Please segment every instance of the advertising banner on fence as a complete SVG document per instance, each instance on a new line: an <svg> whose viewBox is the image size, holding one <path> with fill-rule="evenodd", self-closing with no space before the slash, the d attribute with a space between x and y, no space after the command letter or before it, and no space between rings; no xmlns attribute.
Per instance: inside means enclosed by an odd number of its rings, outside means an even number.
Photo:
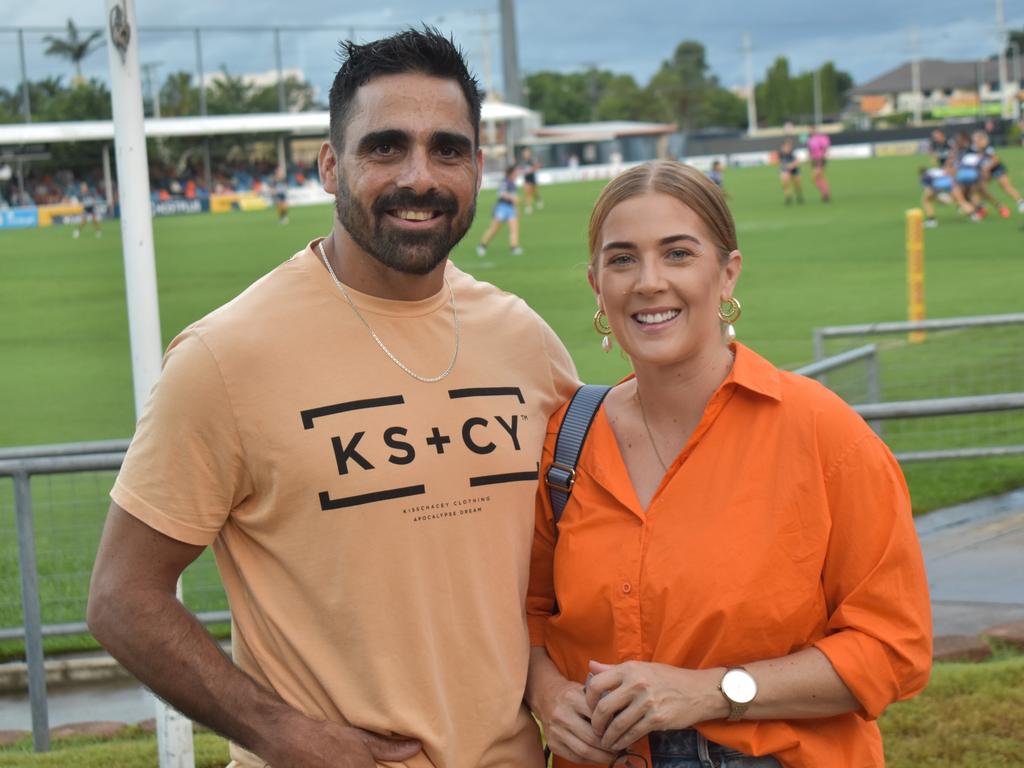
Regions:
<svg viewBox="0 0 1024 768"><path fill-rule="evenodd" d="M38 226L39 220L37 207L17 207L15 208L0 209L0 228L29 228Z"/></svg>
<svg viewBox="0 0 1024 768"><path fill-rule="evenodd" d="M39 226L47 226L61 224L76 224L83 220L83 206L79 203L73 204L63 204L44 206L39 206ZM97 203L95 207L95 213L101 219L111 218L109 210L105 203Z"/></svg>
<svg viewBox="0 0 1024 768"><path fill-rule="evenodd" d="M81 216L83 209L81 204L77 203L64 204L44 205L38 207L38 226L43 227L56 223L62 223L71 217L75 217L75 221Z"/></svg>
<svg viewBox="0 0 1024 768"><path fill-rule="evenodd" d="M173 199L160 200L153 203L153 216L163 216L187 214L197 214L210 210L210 204L208 199L195 198L191 199L185 198L171 198Z"/></svg>
<svg viewBox="0 0 1024 768"><path fill-rule="evenodd" d="M236 210L249 211L266 209L271 205L267 199L254 193L230 193L226 194L215 194L210 197L210 211L214 213L224 213Z"/></svg>

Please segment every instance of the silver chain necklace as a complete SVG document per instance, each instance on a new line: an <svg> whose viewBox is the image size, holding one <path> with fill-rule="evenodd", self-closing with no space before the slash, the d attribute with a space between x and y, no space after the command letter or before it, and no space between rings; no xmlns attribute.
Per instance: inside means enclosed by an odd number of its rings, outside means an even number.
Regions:
<svg viewBox="0 0 1024 768"><path fill-rule="evenodd" d="M423 383L434 383L443 379L449 375L455 366L460 346L459 322L458 318L454 292L446 275L443 279L449 291L454 324L454 335L455 341L453 354L450 363L444 371L437 375L429 377L422 376L413 371L400 360L394 353L389 350L357 308L344 285L337 277L327 257L321 240L318 244L319 253L328 271L354 313L366 328L376 343L392 362L410 376Z"/></svg>

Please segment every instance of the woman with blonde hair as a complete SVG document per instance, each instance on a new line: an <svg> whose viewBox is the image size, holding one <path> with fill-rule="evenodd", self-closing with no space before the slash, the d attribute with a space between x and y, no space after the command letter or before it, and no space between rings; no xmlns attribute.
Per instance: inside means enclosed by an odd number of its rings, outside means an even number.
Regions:
<svg viewBox="0 0 1024 768"><path fill-rule="evenodd" d="M556 524L548 488L540 484L527 609L532 643L527 699L542 724L556 765L650 766L654 768L883 766L884 756L876 719L888 704L912 696L926 686L931 662L930 608L924 571L903 476L891 453L860 417L835 395L810 379L786 373L734 339L732 325L741 313L735 292L742 265L733 220L720 190L695 169L675 162L653 162L632 169L613 180L600 195L590 220L590 280L599 306L594 326L613 335L636 370L609 391L586 432L560 520ZM547 478L565 407L549 424L541 475Z"/></svg>

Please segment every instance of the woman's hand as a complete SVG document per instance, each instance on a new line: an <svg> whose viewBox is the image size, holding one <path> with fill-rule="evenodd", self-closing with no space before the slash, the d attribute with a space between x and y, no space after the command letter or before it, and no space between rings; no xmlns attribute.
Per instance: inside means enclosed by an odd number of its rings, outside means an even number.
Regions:
<svg viewBox="0 0 1024 768"><path fill-rule="evenodd" d="M590 712L582 684L564 680L564 686L550 695L536 713L541 722L547 744L553 753L576 763L595 763L606 765L615 757L615 753L600 748L600 738L591 726Z"/></svg>
<svg viewBox="0 0 1024 768"><path fill-rule="evenodd" d="M527 702L542 726L546 743L553 753L576 763L608 765L615 755L599 747L600 740L590 725L590 710L581 684L568 680L559 672L543 647L536 646L531 648L530 664L526 695Z"/></svg>
<svg viewBox="0 0 1024 768"><path fill-rule="evenodd" d="M688 728L697 722L723 715L714 709L728 711L721 693L716 689L721 670L689 670L658 663L631 661L616 665L608 665L590 661L590 668L594 676L586 687L586 703L591 712L591 728L600 738L600 746L612 752L623 750L652 731Z"/></svg>

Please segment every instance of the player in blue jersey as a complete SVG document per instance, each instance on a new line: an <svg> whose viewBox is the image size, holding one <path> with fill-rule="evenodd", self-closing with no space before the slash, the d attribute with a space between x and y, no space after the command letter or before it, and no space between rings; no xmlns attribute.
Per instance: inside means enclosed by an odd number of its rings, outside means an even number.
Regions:
<svg viewBox="0 0 1024 768"><path fill-rule="evenodd" d="M285 169L279 169L275 176L273 184L273 196L278 216L278 223L285 226L288 222L288 215L289 209L287 175Z"/></svg>
<svg viewBox="0 0 1024 768"><path fill-rule="evenodd" d="M983 183L993 179L1014 202L1019 212L1024 213L1024 199L1010 181L1008 170L996 152L987 133L979 130L973 134L974 149L982 155L982 171ZM1010 217L1010 210L1005 206L997 203L1000 214L1004 218Z"/></svg>
<svg viewBox="0 0 1024 768"><path fill-rule="evenodd" d="M964 200L969 202L973 208L973 216L976 220L985 218L988 213L981 202L981 198L986 196L991 197L984 188L982 173L984 157L971 143L970 138L964 131L956 135L954 152L951 154L950 163L955 184L954 193L959 202L961 195Z"/></svg>
<svg viewBox="0 0 1024 768"><path fill-rule="evenodd" d="M482 238L476 250L478 256L484 256L489 243L503 224L507 223L509 230L509 241L511 249L513 255L522 255L522 250L519 246L518 195L516 186L517 166L511 165L506 169L505 176L498 189L498 198L492 214L492 221Z"/></svg>
<svg viewBox="0 0 1024 768"><path fill-rule="evenodd" d="M954 185L953 180L945 169L935 167L931 168L921 167L919 171L920 180L923 188L921 200L921 204L926 216L924 226L930 228L938 227L938 222L935 217L934 200L942 201L944 195L947 199L954 193Z"/></svg>
<svg viewBox="0 0 1024 768"><path fill-rule="evenodd" d="M722 190L723 194L728 198L728 194L724 188L724 181L723 166L721 161L716 159L712 163L710 169L707 173L708 178L717 186Z"/></svg>

